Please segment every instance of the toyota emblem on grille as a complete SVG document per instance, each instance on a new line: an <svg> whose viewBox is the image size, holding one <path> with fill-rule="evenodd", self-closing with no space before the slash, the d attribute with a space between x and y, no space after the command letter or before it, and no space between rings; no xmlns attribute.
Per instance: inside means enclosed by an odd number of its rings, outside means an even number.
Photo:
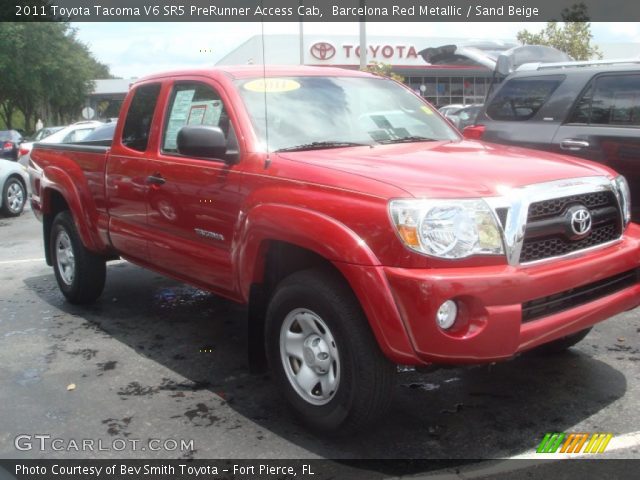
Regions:
<svg viewBox="0 0 640 480"><path fill-rule="evenodd" d="M580 207L574 211L571 216L571 228L573 232L577 235L583 236L587 234L590 230L592 221L590 212L584 207Z"/></svg>
<svg viewBox="0 0 640 480"><path fill-rule="evenodd" d="M311 46L310 52L316 59L321 60L328 60L334 57L336 50L334 46L329 43L325 42L318 42Z"/></svg>

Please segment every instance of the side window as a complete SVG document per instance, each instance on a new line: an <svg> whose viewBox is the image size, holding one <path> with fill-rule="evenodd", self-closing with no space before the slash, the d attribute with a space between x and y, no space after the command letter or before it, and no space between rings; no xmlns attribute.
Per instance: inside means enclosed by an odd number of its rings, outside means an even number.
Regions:
<svg viewBox="0 0 640 480"><path fill-rule="evenodd" d="M588 124L590 116L593 92L593 84L591 84L584 92L582 96L579 100L572 114L567 123L580 124Z"/></svg>
<svg viewBox="0 0 640 480"><path fill-rule="evenodd" d="M590 124L631 126L640 126L640 75L617 75L599 77L596 81L592 103Z"/></svg>
<svg viewBox="0 0 640 480"><path fill-rule="evenodd" d="M151 124L155 108L160 91L160 84L139 86L136 90L128 111L122 135L122 143L129 148L140 151L145 151L147 147Z"/></svg>
<svg viewBox="0 0 640 480"><path fill-rule="evenodd" d="M223 103L218 94L214 89L207 85L196 83L182 83L174 86L164 130L162 144L162 151L172 153L177 153L177 138L179 130L186 125L196 125L219 126L227 138L231 124L225 110Z"/></svg>
<svg viewBox="0 0 640 480"><path fill-rule="evenodd" d="M539 77L517 78L507 81L505 85L498 91L487 108L487 115L494 120L502 120L523 121L532 118L546 102L552 94L564 79L564 76L551 76L547 77Z"/></svg>

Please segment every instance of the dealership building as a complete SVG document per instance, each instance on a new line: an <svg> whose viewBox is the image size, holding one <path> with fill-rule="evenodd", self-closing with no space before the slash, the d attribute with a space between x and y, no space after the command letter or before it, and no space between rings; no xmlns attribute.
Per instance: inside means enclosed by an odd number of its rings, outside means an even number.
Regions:
<svg viewBox="0 0 640 480"><path fill-rule="evenodd" d="M481 40L469 38L433 37L367 36L367 62L380 62L391 65L392 71L404 77L404 82L436 106L451 104L471 104L483 102L492 76L492 70L468 58L458 57L442 60L435 64L427 63L420 53L426 49L450 45L471 47L491 53L517 46L516 40ZM304 35L302 45L298 35L266 35L263 40L259 34L245 41L218 61L217 65L269 64L290 65L299 65L302 61L305 65L324 66L358 69L360 65L359 36L331 35ZM94 109L98 118L112 117L119 108L133 79L96 80L94 93L87 100L87 105ZM639 43L603 43L598 45L605 59L638 57Z"/></svg>

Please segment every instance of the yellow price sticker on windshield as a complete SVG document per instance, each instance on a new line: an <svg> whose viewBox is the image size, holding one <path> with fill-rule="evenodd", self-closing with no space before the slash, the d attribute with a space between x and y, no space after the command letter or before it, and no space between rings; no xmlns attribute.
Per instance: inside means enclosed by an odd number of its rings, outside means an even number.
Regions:
<svg viewBox="0 0 640 480"><path fill-rule="evenodd" d="M298 89L302 86L297 82L293 80L282 78L268 78L264 79L259 79L253 80L244 84L244 89L254 92L265 93L276 93L292 91Z"/></svg>
<svg viewBox="0 0 640 480"><path fill-rule="evenodd" d="M420 107L422 108L421 109L425 114L429 115L433 115L433 111L428 107L424 105Z"/></svg>

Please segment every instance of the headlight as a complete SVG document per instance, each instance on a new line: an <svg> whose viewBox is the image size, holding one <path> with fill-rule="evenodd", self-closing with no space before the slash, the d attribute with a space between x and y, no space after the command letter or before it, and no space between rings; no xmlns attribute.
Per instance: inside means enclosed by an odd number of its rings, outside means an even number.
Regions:
<svg viewBox="0 0 640 480"><path fill-rule="evenodd" d="M614 184L620 205L621 205L624 223L624 227L626 227L630 221L631 217L631 205L630 192L628 184L624 176L620 175L614 179Z"/></svg>
<svg viewBox="0 0 640 480"><path fill-rule="evenodd" d="M392 220L402 241L410 248L421 253L438 257L451 259L462 258L478 254L498 255L504 253L501 233L493 213L485 201L480 199L464 199L456 200L449 199L445 200L394 200L390 202L390 212Z"/></svg>

